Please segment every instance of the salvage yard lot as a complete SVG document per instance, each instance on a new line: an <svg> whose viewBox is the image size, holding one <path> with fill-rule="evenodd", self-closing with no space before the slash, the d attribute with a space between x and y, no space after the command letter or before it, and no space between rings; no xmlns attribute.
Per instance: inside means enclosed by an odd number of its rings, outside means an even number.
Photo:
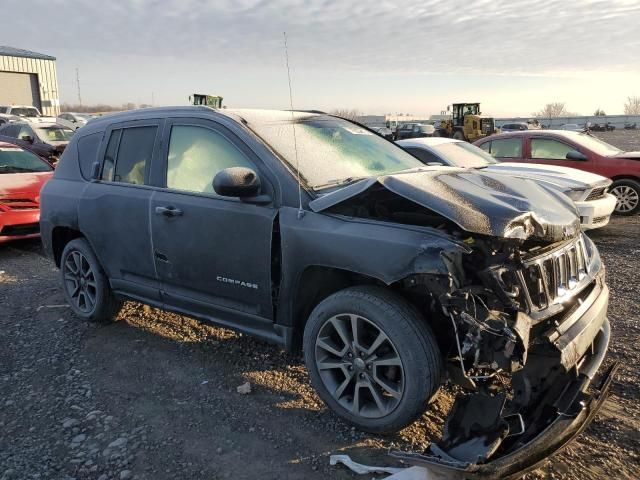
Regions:
<svg viewBox="0 0 640 480"><path fill-rule="evenodd" d="M87 325L74 318L64 304L55 267L43 254L38 240L0 246L0 439L0 479L48 478L53 479L218 479L353 478L345 468L328 466L330 453L347 453L359 462L382 465L393 462L386 454L389 447L421 451L434 439L452 397L446 390L418 422L396 435L384 437L358 432L329 412L309 385L302 359L255 339L130 302L126 305L115 324L107 326ZM623 363L611 395L595 422L569 447L527 478L595 479L600 478L640 478L640 394L639 355L640 309L640 217L614 218L609 226L591 233L604 259L611 293L610 317L614 334L607 362L619 361ZM637 132L618 131L599 134L602 138L626 150L640 150L640 136ZM241 396L235 388L249 380L252 393Z"/></svg>

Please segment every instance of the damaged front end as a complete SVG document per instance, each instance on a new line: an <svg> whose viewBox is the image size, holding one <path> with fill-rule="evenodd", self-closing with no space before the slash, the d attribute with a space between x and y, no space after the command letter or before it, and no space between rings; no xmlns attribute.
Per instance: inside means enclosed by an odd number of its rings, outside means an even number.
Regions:
<svg viewBox="0 0 640 480"><path fill-rule="evenodd" d="M458 288L440 291L437 302L444 318L449 320L451 329L448 371L451 379L468 393L458 395L445 423L442 438L422 454L391 452L394 456L415 464L457 475L461 478L501 478L518 477L566 444L586 427L604 400L615 369L609 369L598 388L590 385L604 359L609 342L610 330L606 315L609 295L597 249L584 233L572 239L547 246L532 243L469 237L465 242L473 247L474 253L463 260L464 280L456 282Z"/></svg>
<svg viewBox="0 0 640 480"><path fill-rule="evenodd" d="M465 393L459 394L445 422L442 438L423 453L391 452L398 458L464 478L516 478L559 449L586 427L603 402L616 367L607 370L599 386L591 385L608 349L610 330L606 315L609 296L598 251L589 238L581 232L575 208L566 197L527 180L479 171L433 169L369 179L323 196L310 203L311 209L348 217L422 226L445 232L452 242L466 246L466 251L440 251L439 260L449 274L421 268L419 254L411 269L415 274L403 280L402 290L421 306L438 335L440 347L446 358L449 379Z"/></svg>

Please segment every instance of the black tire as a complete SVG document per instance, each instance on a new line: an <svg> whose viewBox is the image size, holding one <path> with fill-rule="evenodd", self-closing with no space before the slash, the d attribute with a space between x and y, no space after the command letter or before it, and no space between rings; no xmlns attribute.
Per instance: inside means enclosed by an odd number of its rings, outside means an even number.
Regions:
<svg viewBox="0 0 640 480"><path fill-rule="evenodd" d="M122 306L122 301L116 298L111 289L106 275L86 239L80 238L71 241L65 247L61 256L60 271L62 286L65 298L75 315L89 322L104 323L109 323L113 321ZM75 266L77 272L72 271Z"/></svg>
<svg viewBox="0 0 640 480"><path fill-rule="evenodd" d="M613 182L609 190L618 200L615 209L613 213L618 215L627 216L637 214L640 210L640 182L630 179L621 179Z"/></svg>
<svg viewBox="0 0 640 480"><path fill-rule="evenodd" d="M303 343L305 360L312 384L328 407L341 417L364 431L381 434L396 432L416 420L426 409L433 396L437 393L443 378L443 369L441 355L434 334L420 313L401 297L383 287L367 286L346 288L330 296L317 305L311 314L305 327ZM381 391L386 404L396 405L390 410L380 409L379 415L370 416L364 413L368 407L375 407L371 390L365 389L362 398L371 397L370 403L356 413L344 406L344 399L350 395L335 397L340 387L331 392L326 384L327 368L323 369L323 378L318 367L317 351L323 351L317 344L329 338L319 336L329 323L342 316L356 317L366 322L364 326L381 331L389 342L385 348L391 347L401 362L400 367L386 367L401 372L402 380L401 393L395 397L389 394L374 377L387 375L383 372L377 373L378 367L374 366L373 371L360 370L359 378L366 374L368 382ZM372 357L383 363L385 356L377 357L378 350ZM384 376L383 382L392 382ZM351 398L355 405L355 392ZM330 359L321 366L330 364ZM359 390L365 387L354 387ZM361 334L358 341L363 339Z"/></svg>

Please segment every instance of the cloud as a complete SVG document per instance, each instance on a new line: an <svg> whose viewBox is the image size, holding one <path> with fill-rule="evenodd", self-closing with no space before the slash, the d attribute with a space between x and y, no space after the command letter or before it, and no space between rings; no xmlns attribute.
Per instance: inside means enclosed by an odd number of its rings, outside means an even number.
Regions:
<svg viewBox="0 0 640 480"><path fill-rule="evenodd" d="M534 2L486 0L476 2L429 0L393 2L389 1L285 0L140 0L101 2L90 0L7 0L2 10L26 21L4 22L4 42L17 46L37 45L47 52L72 52L79 56L112 57L132 55L247 67L281 67L283 62L282 31L287 30L291 57L296 68L362 72L373 74L434 74L449 73L505 75L563 75L585 71L638 72L640 65L637 20L640 16L640 3L633 1L590 1L575 2L540 0Z"/></svg>

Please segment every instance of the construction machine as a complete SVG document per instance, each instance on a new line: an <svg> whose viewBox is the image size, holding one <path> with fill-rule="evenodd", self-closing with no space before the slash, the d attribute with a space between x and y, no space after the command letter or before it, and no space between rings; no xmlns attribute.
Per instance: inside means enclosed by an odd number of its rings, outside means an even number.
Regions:
<svg viewBox="0 0 640 480"><path fill-rule="evenodd" d="M222 103L223 97L219 96L200 94L195 93L189 97L190 104L195 105L199 105L208 106L217 109L222 108Z"/></svg>
<svg viewBox="0 0 640 480"><path fill-rule="evenodd" d="M448 118L441 120L439 126L436 122L436 132L435 136L447 137L472 142L489 135L495 133L495 123L494 118L482 115L480 109L480 103L455 103L447 107L447 111L441 113L449 115Z"/></svg>

